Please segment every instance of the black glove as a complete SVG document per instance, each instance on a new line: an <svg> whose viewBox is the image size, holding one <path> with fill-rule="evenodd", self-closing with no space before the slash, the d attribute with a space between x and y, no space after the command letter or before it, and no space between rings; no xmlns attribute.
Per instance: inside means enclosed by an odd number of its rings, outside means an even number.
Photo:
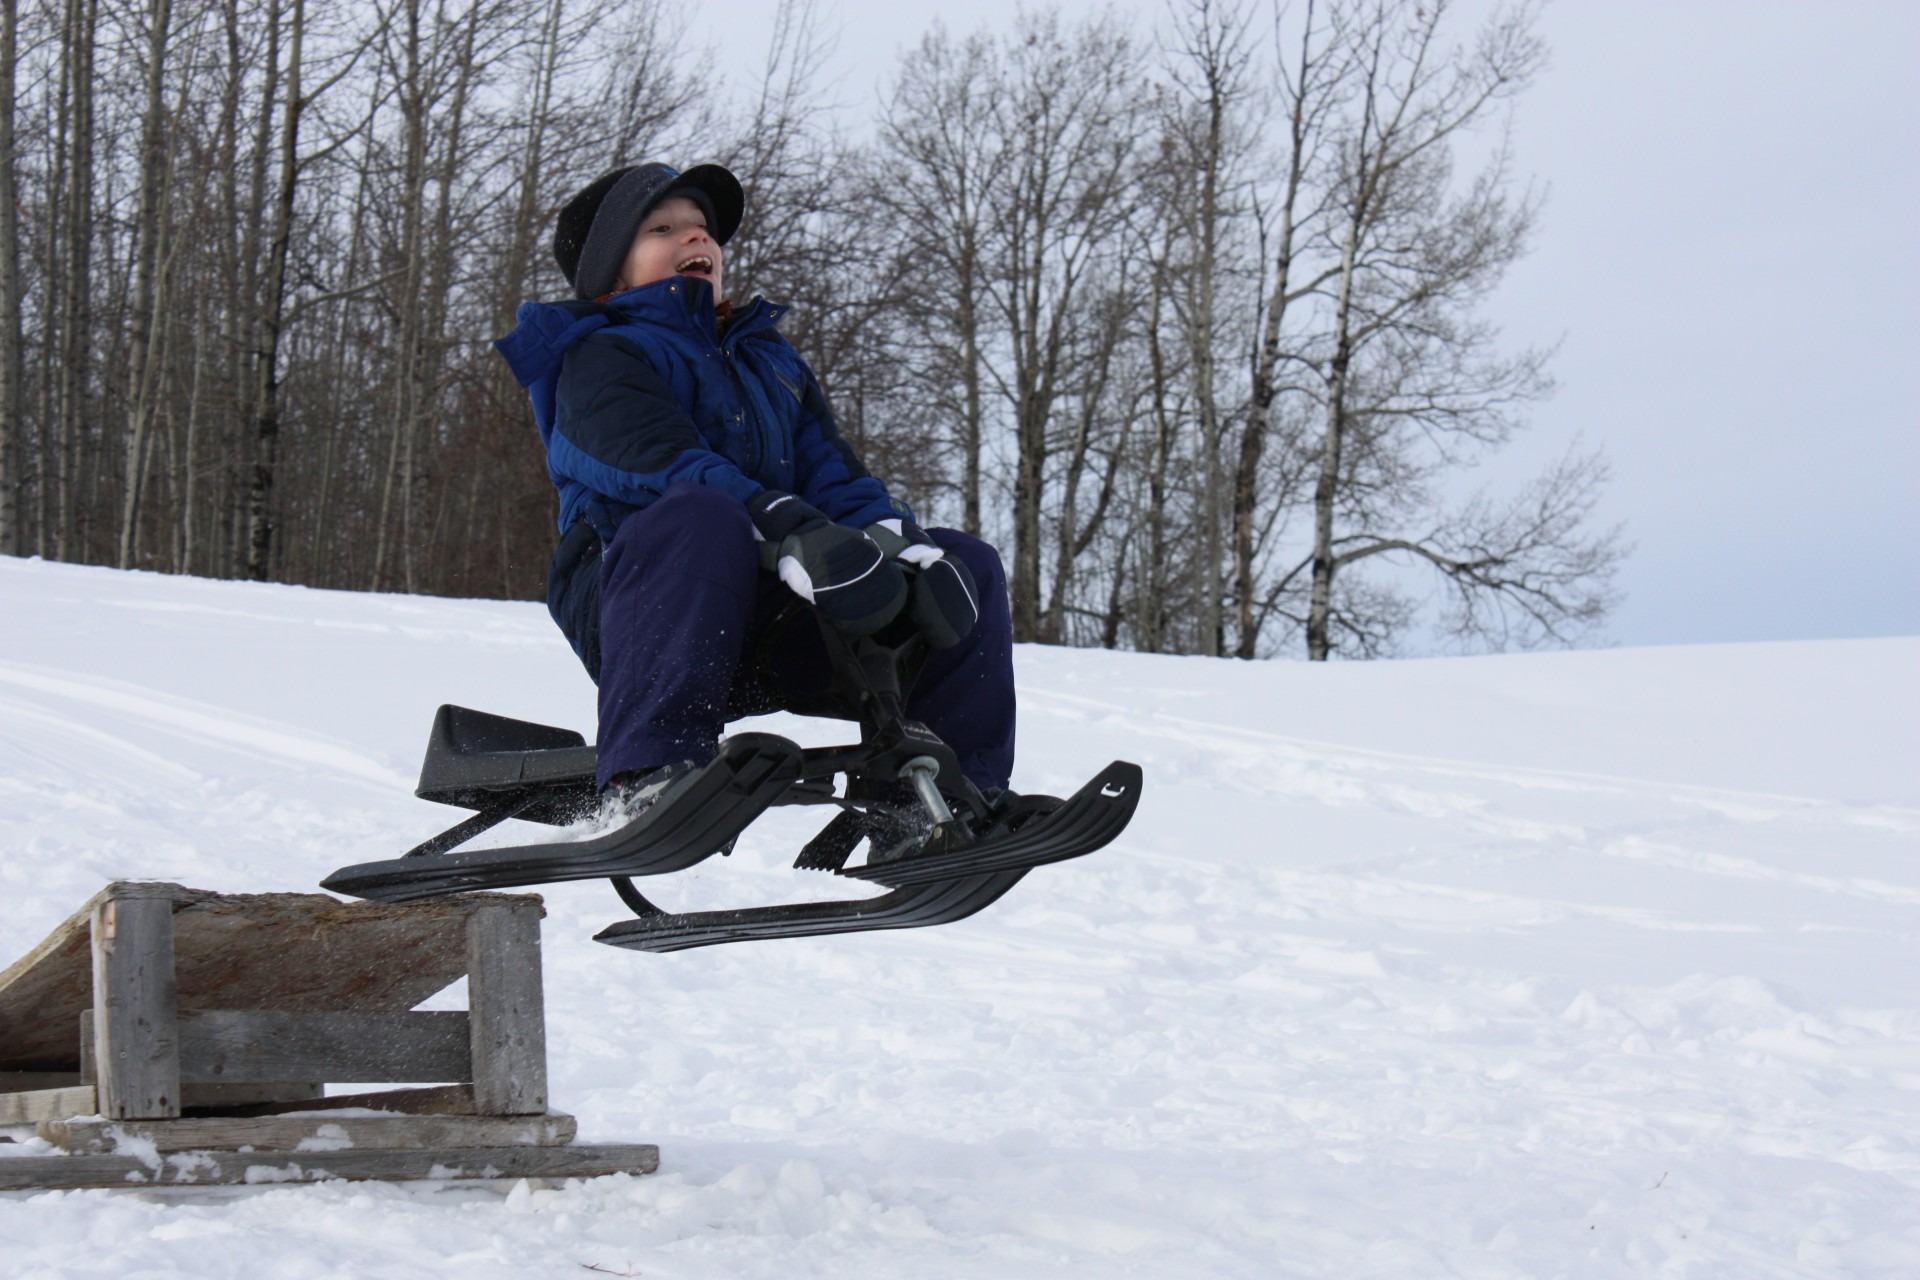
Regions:
<svg viewBox="0 0 1920 1280"><path fill-rule="evenodd" d="M749 514L765 541L762 559L794 593L813 604L823 617L842 630L859 636L878 630L898 614L908 594L903 573L867 536L852 528L833 523L824 514L793 495L765 489L747 502Z"/></svg>
<svg viewBox="0 0 1920 1280"><path fill-rule="evenodd" d="M945 649L958 643L975 629L979 616L979 590L968 568L956 557L949 556L910 520L890 519L867 527L865 533L888 557L914 566L918 571L912 581L909 614L920 632L934 649Z"/></svg>

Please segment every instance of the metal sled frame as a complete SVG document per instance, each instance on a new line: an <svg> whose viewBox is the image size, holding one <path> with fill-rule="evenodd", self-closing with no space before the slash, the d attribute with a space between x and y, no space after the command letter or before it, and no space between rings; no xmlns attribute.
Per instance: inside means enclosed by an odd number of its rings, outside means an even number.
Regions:
<svg viewBox="0 0 1920 1280"><path fill-rule="evenodd" d="M1050 797L985 796L965 777L947 743L904 713L904 692L926 656L925 644L904 625L879 637L852 639L822 625L834 669L833 688L795 710L859 720L865 732L855 745L803 749L776 734L746 733L724 739L716 759L685 777L636 819L596 839L463 851L458 846L511 816L560 826L575 821L595 805L595 750L577 733L448 705L437 713L416 795L474 810L474 816L425 841L400 858L342 868L322 887L374 900L405 901L467 891L581 879L608 878L637 918L608 927L597 939L634 950L669 951L736 941L923 926L960 920L993 903L1031 868L1092 852L1118 837L1137 804L1142 775L1136 765L1115 761L1065 803ZM773 804L832 806L839 811L801 851L793 865L887 886L890 892L868 898L677 914L660 909L634 886L634 877L679 871L731 847L745 827ZM865 865L845 865L864 839L870 847ZM899 833L912 824L929 832L903 844Z"/></svg>

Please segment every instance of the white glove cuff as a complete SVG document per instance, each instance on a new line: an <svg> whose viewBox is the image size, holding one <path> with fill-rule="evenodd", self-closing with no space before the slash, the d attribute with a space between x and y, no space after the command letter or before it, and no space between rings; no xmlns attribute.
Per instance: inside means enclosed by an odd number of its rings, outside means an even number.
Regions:
<svg viewBox="0 0 1920 1280"><path fill-rule="evenodd" d="M944 557L944 551L936 545L923 543L909 545L899 553L896 558L917 568L924 570Z"/></svg>
<svg viewBox="0 0 1920 1280"><path fill-rule="evenodd" d="M814 587L811 579L799 560L792 556L782 556L778 562L777 571L779 578L797 595L809 603L814 602Z"/></svg>

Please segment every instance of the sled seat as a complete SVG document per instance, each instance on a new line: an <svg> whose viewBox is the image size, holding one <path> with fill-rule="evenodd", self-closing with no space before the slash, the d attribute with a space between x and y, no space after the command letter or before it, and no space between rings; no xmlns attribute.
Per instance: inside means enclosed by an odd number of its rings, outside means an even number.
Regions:
<svg viewBox="0 0 1920 1280"><path fill-rule="evenodd" d="M525 799L527 805L514 811L517 818L556 825L570 823L593 801L597 750L575 731L532 723L449 704L437 709L415 794L424 799L482 812Z"/></svg>

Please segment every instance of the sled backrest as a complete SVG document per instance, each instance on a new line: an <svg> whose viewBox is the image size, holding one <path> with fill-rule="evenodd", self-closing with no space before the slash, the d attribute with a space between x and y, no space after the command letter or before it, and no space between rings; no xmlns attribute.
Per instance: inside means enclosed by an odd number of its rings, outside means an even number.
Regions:
<svg viewBox="0 0 1920 1280"><path fill-rule="evenodd" d="M593 800L596 752L578 732L445 704L436 713L415 794L421 798L472 809L485 809L506 795L535 792L529 807L516 814L526 820L563 824L572 821Z"/></svg>

